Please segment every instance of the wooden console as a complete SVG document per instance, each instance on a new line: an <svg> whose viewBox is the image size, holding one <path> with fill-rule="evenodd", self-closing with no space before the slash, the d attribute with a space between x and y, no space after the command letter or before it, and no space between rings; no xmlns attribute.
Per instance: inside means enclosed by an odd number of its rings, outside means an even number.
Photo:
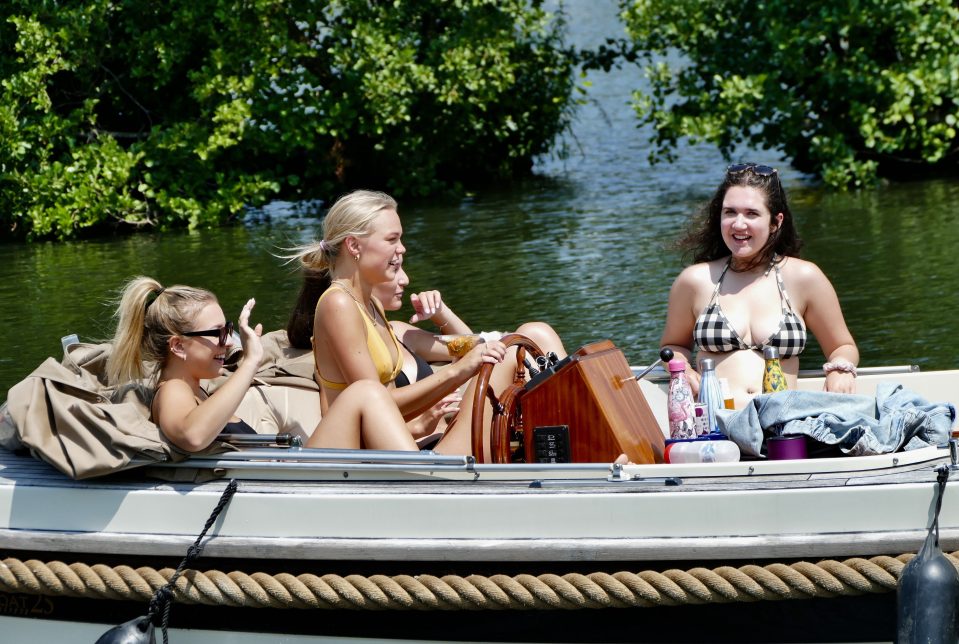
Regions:
<svg viewBox="0 0 959 644"><path fill-rule="evenodd" d="M622 352L608 339L582 347L557 367L555 373L533 383L520 399L526 462L550 461L544 448L555 440L560 440L560 459L572 462L610 462L624 452L633 463L663 463L664 436ZM564 443L566 433L561 426L568 426L568 443ZM554 427L559 429L535 430L539 428ZM568 448L569 454L562 453Z"/></svg>

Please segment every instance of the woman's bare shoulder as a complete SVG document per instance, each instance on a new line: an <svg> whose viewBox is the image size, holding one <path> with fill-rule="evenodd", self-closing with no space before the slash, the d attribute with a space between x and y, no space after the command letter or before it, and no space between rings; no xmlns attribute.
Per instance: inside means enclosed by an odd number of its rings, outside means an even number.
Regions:
<svg viewBox="0 0 959 644"><path fill-rule="evenodd" d="M794 257L787 257L783 263L781 269L785 278L791 282L806 286L816 285L827 279L825 275L818 265L810 261Z"/></svg>
<svg viewBox="0 0 959 644"><path fill-rule="evenodd" d="M407 334L416 332L417 331L425 332L413 325L402 321L394 320L390 320L389 323L395 333L401 342L407 342L406 338Z"/></svg>
<svg viewBox="0 0 959 644"><path fill-rule="evenodd" d="M690 265L683 269L677 277L674 283L677 286L688 288L692 287L698 290L713 286L722 270L724 264L724 260L716 260L708 262L703 262Z"/></svg>
<svg viewBox="0 0 959 644"><path fill-rule="evenodd" d="M355 303L348 293L339 288L331 288L322 294L317 303L317 313L338 315L355 308Z"/></svg>
<svg viewBox="0 0 959 644"><path fill-rule="evenodd" d="M180 413L185 414L198 404L192 387L184 381L178 378L172 378L161 383L156 388L152 404L153 412L158 415L165 412L169 413L174 410Z"/></svg>

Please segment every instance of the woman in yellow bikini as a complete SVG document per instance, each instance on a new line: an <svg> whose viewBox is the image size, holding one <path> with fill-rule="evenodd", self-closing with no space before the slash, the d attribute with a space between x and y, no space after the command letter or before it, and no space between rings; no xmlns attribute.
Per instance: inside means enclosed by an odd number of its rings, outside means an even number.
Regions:
<svg viewBox="0 0 959 644"><path fill-rule="evenodd" d="M322 240L303 249L299 256L306 278L297 308L302 313L315 300L312 343L323 413L346 385L362 379L376 379L386 386L403 417L409 420L415 418L468 381L484 363L498 364L506 355L506 346L496 341L479 344L459 360L429 377L401 388L393 383L402 370L402 350L391 326L387 323L382 305L372 294L374 285L395 279L406 250L402 243L402 228L395 201L384 193L360 190L342 197L334 204L324 219ZM464 417L464 422L455 423L433 449L441 453L468 454L472 451L469 422ZM325 278L329 278L329 286L323 290ZM310 284L320 287L310 293ZM316 290L323 291L316 301Z"/></svg>

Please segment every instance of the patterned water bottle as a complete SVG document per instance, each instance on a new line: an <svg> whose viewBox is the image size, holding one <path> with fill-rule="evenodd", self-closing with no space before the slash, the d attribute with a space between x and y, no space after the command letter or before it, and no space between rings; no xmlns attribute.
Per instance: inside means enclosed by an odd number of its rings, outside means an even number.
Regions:
<svg viewBox="0 0 959 644"><path fill-rule="evenodd" d="M787 385L786 380L780 362L778 351L775 347L769 346L764 349L765 366L763 380L763 393L770 393L787 390Z"/></svg>
<svg viewBox="0 0 959 644"><path fill-rule="evenodd" d="M685 374L686 361L679 359L669 361L668 366L670 373L670 381L668 395L668 412L670 439L687 439L696 437L694 402L691 389Z"/></svg>
<svg viewBox="0 0 959 644"><path fill-rule="evenodd" d="M714 360L710 358L705 358L700 362L702 378L701 377L698 401L707 405L708 424L709 432L716 433L720 432L717 419L717 410L724 408L723 397L716 373Z"/></svg>

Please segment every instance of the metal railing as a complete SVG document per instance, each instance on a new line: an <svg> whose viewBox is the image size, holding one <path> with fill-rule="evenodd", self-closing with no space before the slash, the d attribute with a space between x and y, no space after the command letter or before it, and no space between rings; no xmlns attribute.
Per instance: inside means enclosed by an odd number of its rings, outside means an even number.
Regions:
<svg viewBox="0 0 959 644"><path fill-rule="evenodd" d="M920 372L920 367L917 365L890 365L886 366L864 367L857 367L857 371L860 376L871 375L888 375ZM662 365L654 368L644 378L651 381L661 381L669 379L669 373ZM825 375L821 368L816 369L801 369L798 374L800 378L807 378L822 377ZM635 376L641 373L647 368L643 366L632 366L630 367Z"/></svg>

